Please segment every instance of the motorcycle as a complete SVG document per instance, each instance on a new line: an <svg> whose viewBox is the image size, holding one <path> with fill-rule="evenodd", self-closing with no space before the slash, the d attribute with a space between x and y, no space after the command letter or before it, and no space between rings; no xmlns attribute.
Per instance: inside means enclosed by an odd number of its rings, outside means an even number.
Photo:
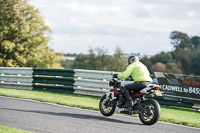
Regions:
<svg viewBox="0 0 200 133"><path fill-rule="evenodd" d="M122 80L116 78L112 78L109 83L109 87L110 86L114 87L107 93L102 96L99 103L99 107L101 114L107 117L112 115L115 113L114 112L132 115L133 114L139 114L139 118L142 123L146 125L152 125L156 123L160 117L160 113L161 113L159 104L156 100L152 99L145 99L145 96L151 94L158 96L162 96L162 94L160 90L159 92L160 86L155 84L150 84L145 88L139 92L130 92L130 94L134 101L135 99L136 101L136 105L135 103L133 107L126 108L122 108L126 100L123 93L122 93L120 89L122 81Z"/></svg>

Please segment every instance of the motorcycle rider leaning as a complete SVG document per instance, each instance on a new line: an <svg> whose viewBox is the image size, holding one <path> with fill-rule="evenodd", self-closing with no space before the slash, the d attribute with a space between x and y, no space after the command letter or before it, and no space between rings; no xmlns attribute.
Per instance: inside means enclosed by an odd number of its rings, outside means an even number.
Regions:
<svg viewBox="0 0 200 133"><path fill-rule="evenodd" d="M133 100L130 95L130 91L138 92L147 87L147 85L152 83L152 77L151 79L150 74L147 68L144 64L140 62L138 56L135 56L133 55L128 58L128 65L125 71L119 74L114 74L113 76L114 78L125 79L129 77L130 75L133 78L134 82L135 83L125 85L125 86L120 88L126 99L126 101L124 105L121 107L126 108L127 108L132 106L137 102Z"/></svg>

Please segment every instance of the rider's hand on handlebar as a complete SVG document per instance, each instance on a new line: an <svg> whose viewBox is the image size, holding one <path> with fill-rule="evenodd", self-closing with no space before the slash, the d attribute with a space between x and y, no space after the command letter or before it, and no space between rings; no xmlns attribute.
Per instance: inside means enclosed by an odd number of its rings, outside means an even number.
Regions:
<svg viewBox="0 0 200 133"><path fill-rule="evenodd" d="M113 74L113 78L118 78L118 74Z"/></svg>

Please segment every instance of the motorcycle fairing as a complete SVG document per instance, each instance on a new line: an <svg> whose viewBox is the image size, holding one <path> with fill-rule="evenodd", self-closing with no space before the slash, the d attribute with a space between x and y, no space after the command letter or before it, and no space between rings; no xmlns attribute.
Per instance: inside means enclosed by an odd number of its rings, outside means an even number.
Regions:
<svg viewBox="0 0 200 133"><path fill-rule="evenodd" d="M148 84L150 85L146 85L148 86L140 91L142 93L148 94L150 92L148 91L154 88L159 87L159 85L153 84Z"/></svg>

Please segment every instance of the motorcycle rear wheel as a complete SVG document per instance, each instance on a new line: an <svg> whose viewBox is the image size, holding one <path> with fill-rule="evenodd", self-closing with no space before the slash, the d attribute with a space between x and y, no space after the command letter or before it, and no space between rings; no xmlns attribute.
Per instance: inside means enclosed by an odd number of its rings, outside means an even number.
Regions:
<svg viewBox="0 0 200 133"><path fill-rule="evenodd" d="M139 113L139 117L142 123L146 125L152 125L156 123L160 117L160 113L161 113L160 109L160 105L159 104L156 100L152 99L150 100L145 100L142 102L144 110L145 111L143 111Z"/></svg>
<svg viewBox="0 0 200 133"><path fill-rule="evenodd" d="M116 106L115 101L114 103L110 96L108 97L106 97L106 94L102 96L100 102L99 103L99 107L101 114L105 116L109 116L113 115L113 114L115 111Z"/></svg>

